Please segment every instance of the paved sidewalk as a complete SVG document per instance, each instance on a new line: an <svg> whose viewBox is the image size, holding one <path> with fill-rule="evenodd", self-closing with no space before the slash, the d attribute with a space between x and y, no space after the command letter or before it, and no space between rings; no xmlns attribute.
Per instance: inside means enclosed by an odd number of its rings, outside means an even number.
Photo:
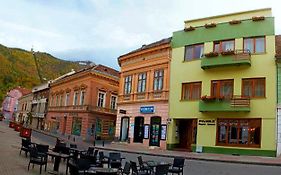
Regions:
<svg viewBox="0 0 281 175"><path fill-rule="evenodd" d="M223 162L236 163L249 164L260 165L277 166L281 166L281 157L271 157L249 156L242 156L226 155L222 154L200 153L186 152L180 151L176 151L162 150L157 148L153 149L149 149L141 144L137 144L131 145L124 143L114 142L110 144L106 144L103 146L100 144L96 145L95 147L99 149L107 150L124 152L129 153L142 154L155 156L172 157L184 157L187 159L195 160L212 161ZM75 142L81 147L85 148L89 146L93 146L92 144L84 142L78 142L80 143ZM59 137L59 136L52 134L40 131L37 131L53 137Z"/></svg>

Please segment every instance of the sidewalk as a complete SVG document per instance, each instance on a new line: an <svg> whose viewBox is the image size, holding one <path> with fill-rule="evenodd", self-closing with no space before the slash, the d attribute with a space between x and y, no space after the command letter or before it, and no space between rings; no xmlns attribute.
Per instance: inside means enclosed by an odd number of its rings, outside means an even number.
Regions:
<svg viewBox="0 0 281 175"><path fill-rule="evenodd" d="M118 151L128 153L140 154L156 156L169 157L184 157L187 159L195 160L212 161L222 162L235 163L249 164L260 165L277 166L281 166L281 157L271 157L249 156L238 156L221 154L201 153L200 153L177 151L161 150L157 148L153 149L149 149L141 144L137 144L131 145L124 143L114 142L110 144L106 144L103 146L100 144L95 146L96 148L104 150L114 151ZM78 143L76 142L79 146L84 147L93 146L93 144L82 142ZM37 131L53 137L59 137L59 136L52 134L40 131Z"/></svg>

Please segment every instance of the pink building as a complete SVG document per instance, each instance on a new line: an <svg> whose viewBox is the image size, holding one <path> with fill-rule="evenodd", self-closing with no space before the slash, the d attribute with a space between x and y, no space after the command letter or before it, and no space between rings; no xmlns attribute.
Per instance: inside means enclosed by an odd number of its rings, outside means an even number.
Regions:
<svg viewBox="0 0 281 175"><path fill-rule="evenodd" d="M13 115L13 113L17 111L18 99L24 95L31 93L31 91L27 89L20 87L16 87L8 92L4 100L3 99L2 107L2 111L4 116L6 120L13 120L15 119Z"/></svg>

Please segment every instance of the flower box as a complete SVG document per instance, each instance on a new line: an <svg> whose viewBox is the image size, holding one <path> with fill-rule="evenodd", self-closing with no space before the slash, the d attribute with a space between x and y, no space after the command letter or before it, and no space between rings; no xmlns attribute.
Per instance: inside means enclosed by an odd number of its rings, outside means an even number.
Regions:
<svg viewBox="0 0 281 175"><path fill-rule="evenodd" d="M14 121L10 121L9 123L9 127L12 128L16 127L15 126L15 122Z"/></svg>
<svg viewBox="0 0 281 175"><path fill-rule="evenodd" d="M232 50L228 50L228 51L221 52L221 55L225 55L223 56L230 55L234 55L236 53Z"/></svg>
<svg viewBox="0 0 281 175"><path fill-rule="evenodd" d="M254 16L253 18L252 16L252 21L260 21L265 20L265 17L263 16Z"/></svg>
<svg viewBox="0 0 281 175"><path fill-rule="evenodd" d="M186 32L195 30L195 27L189 26L191 27L184 28L185 33Z"/></svg>
<svg viewBox="0 0 281 175"><path fill-rule="evenodd" d="M216 27L216 23L208 23L210 24L205 24L205 28L212 28Z"/></svg>
<svg viewBox="0 0 281 175"><path fill-rule="evenodd" d="M201 99L202 101L206 101L206 102L215 100L217 98L213 96L209 96L205 95L206 96L202 96Z"/></svg>
<svg viewBox="0 0 281 175"><path fill-rule="evenodd" d="M219 54L216 52L210 52L204 55L207 57L217 57Z"/></svg>
<svg viewBox="0 0 281 175"><path fill-rule="evenodd" d="M22 125L17 123L15 123L14 130L18 132L20 132L20 131L22 127Z"/></svg>
<svg viewBox="0 0 281 175"><path fill-rule="evenodd" d="M241 20L231 20L233 21L229 21L230 26L231 25L240 24L241 22Z"/></svg>
<svg viewBox="0 0 281 175"><path fill-rule="evenodd" d="M32 129L30 128L22 127L20 131L20 137L29 138L31 138Z"/></svg>

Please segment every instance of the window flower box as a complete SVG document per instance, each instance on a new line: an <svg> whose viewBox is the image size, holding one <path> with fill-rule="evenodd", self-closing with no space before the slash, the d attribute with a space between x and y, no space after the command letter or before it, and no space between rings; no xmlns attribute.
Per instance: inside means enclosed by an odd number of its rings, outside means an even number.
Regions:
<svg viewBox="0 0 281 175"><path fill-rule="evenodd" d="M191 26L190 26L186 28L184 28L185 33L186 32L195 30L195 27Z"/></svg>
<svg viewBox="0 0 281 175"><path fill-rule="evenodd" d="M212 28L216 27L217 24L215 23L208 23L210 24L205 24L205 28Z"/></svg>
<svg viewBox="0 0 281 175"><path fill-rule="evenodd" d="M210 52L204 55L207 57L217 57L219 55L218 52Z"/></svg>
<svg viewBox="0 0 281 175"><path fill-rule="evenodd" d="M233 21L229 21L230 26L231 25L240 24L241 22L241 20L231 20Z"/></svg>
<svg viewBox="0 0 281 175"><path fill-rule="evenodd" d="M32 129L30 128L22 127L20 131L20 137L27 138L31 138Z"/></svg>
<svg viewBox="0 0 281 175"><path fill-rule="evenodd" d="M252 21L260 21L265 20L265 17L263 16L254 16L253 18L252 16Z"/></svg>
<svg viewBox="0 0 281 175"><path fill-rule="evenodd" d="M230 55L234 55L236 53L232 50L229 50L221 52L221 55L225 56Z"/></svg>
<svg viewBox="0 0 281 175"><path fill-rule="evenodd" d="M201 99L203 101L207 102L216 100L217 99L213 96L209 96L205 95L206 96L202 96Z"/></svg>

